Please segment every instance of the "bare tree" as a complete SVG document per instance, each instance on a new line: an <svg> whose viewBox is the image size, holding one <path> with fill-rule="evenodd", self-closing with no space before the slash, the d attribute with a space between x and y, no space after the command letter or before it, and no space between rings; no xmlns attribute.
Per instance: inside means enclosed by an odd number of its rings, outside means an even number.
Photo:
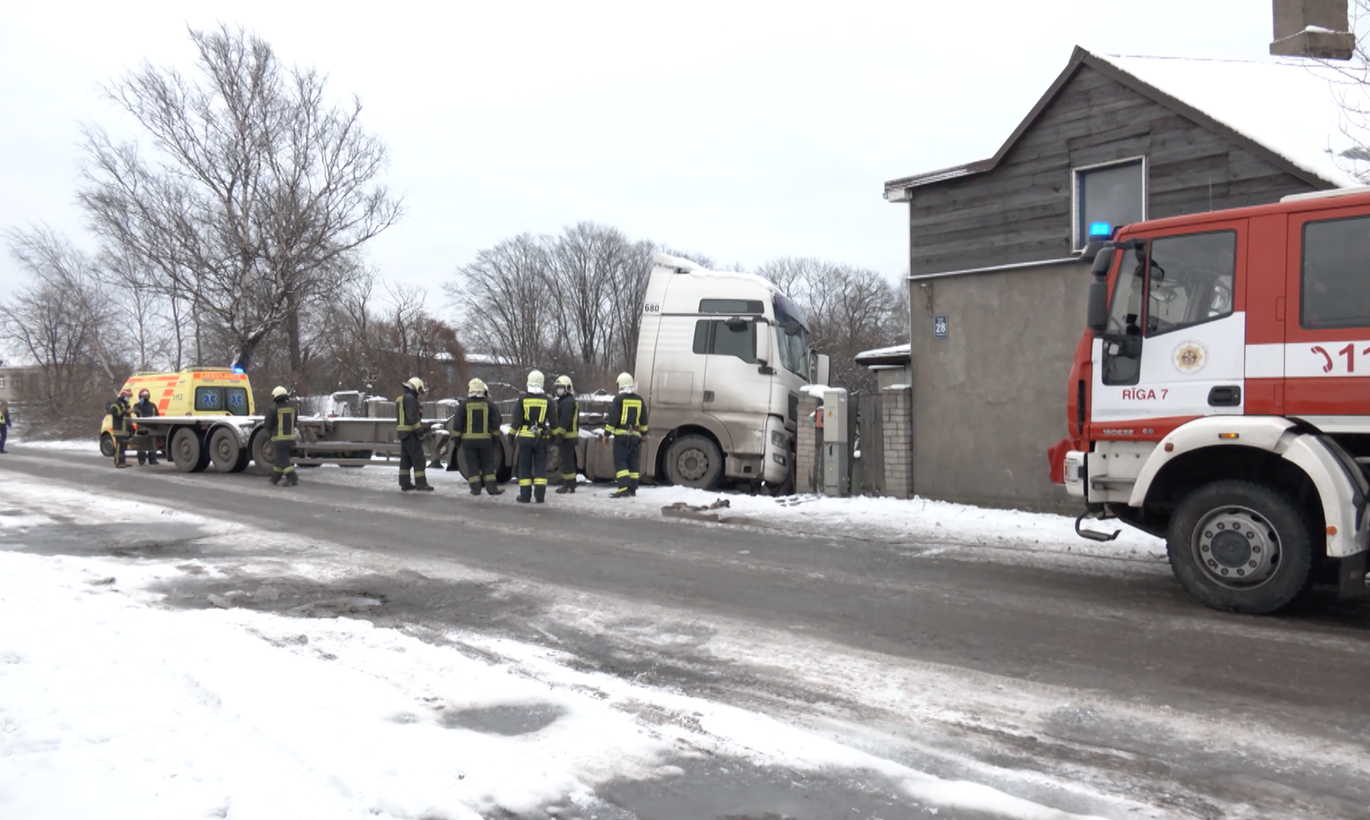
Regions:
<svg viewBox="0 0 1370 820"><path fill-rule="evenodd" d="M762 265L757 271L804 308L811 333L811 344L831 357L830 383L853 391L868 390L874 387L874 379L869 370L855 363L855 356L863 350L881 347L906 339L906 309L900 290L878 272L811 258L783 257Z"/></svg>
<svg viewBox="0 0 1370 820"><path fill-rule="evenodd" d="M285 327L292 371L303 369L300 314L331 293L339 277L355 267L355 253L399 218L402 207L377 181L387 161L383 143L362 128L360 101L336 108L326 103L326 77L311 69L282 66L266 40L222 25L216 30L189 30L198 54L199 77L187 78L175 70L146 64L105 89L109 98L136 120L150 142L153 158L147 159L139 142L118 143L98 126L86 126L84 183L77 195L102 238L155 276L149 277L173 303L190 305L197 319L210 325L203 334L232 341L238 362L246 367L258 345L276 328Z"/></svg>
<svg viewBox="0 0 1370 820"><path fill-rule="evenodd" d="M540 361L548 350L553 328L548 327L548 306L555 303L547 274L551 258L549 238L522 234L479 252L473 263L459 268L456 280L443 286L461 315L466 338L480 350L493 354L507 364L530 365Z"/></svg>

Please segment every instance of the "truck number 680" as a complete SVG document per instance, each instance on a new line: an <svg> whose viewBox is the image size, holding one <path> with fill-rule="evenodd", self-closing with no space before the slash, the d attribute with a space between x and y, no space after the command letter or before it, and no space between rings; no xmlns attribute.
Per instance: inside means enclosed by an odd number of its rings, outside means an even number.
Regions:
<svg viewBox="0 0 1370 820"><path fill-rule="evenodd" d="M660 304L655 302L646 302L644 305L644 313L658 313L662 310Z"/></svg>

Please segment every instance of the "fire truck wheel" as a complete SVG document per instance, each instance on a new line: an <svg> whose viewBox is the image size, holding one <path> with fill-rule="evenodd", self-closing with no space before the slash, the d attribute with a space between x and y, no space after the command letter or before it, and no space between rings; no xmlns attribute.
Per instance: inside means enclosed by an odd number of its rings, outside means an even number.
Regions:
<svg viewBox="0 0 1370 820"><path fill-rule="evenodd" d="M115 451L114 443L112 437L109 433L104 433L100 435L99 444L99 448L102 455L107 458L113 458Z"/></svg>
<svg viewBox="0 0 1370 820"><path fill-rule="evenodd" d="M1309 588L1312 578L1313 550L1309 527L1298 506L1283 493L1250 482L1231 480L1209 483L1190 494L1172 514L1167 541L1167 551L1173 571L1184 588L1201 602L1213 608L1252 614L1271 614L1292 602Z"/></svg>
<svg viewBox="0 0 1370 820"><path fill-rule="evenodd" d="M665 455L665 472L670 481L674 484L700 489L711 490L718 488L723 472L723 456L718 446L711 439L701 435L685 435L673 441L669 446Z"/></svg>
<svg viewBox="0 0 1370 820"><path fill-rule="evenodd" d="M207 449L204 445L199 432L189 427L182 427L173 434L171 441L171 457L179 471L190 473L201 472L209 465L209 454Z"/></svg>

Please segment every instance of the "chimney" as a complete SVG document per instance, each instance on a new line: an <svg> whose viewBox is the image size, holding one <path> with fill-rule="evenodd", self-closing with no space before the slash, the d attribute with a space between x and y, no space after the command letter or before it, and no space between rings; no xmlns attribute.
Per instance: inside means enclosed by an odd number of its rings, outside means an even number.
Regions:
<svg viewBox="0 0 1370 820"><path fill-rule="evenodd" d="M1349 31L1347 0L1273 0L1274 40L1268 48L1272 55L1295 56L1322 59L1349 60L1355 50L1355 35Z"/></svg>

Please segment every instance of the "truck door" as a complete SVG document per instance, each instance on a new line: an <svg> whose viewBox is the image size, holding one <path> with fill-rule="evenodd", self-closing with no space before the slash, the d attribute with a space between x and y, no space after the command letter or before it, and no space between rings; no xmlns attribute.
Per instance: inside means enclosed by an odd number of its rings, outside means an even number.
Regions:
<svg viewBox="0 0 1370 820"><path fill-rule="evenodd" d="M1303 417L1328 432L1365 431L1366 408L1370 406L1370 275L1366 272L1370 254L1370 206L1323 209L1289 215L1286 262L1286 324L1284 404L1285 414Z"/></svg>
<svg viewBox="0 0 1370 820"><path fill-rule="evenodd" d="M693 352L704 354L705 367L702 403L703 411L719 420L723 427L731 432L741 428L756 429L756 413L765 411L770 392L759 384L758 365L756 354L756 335L759 329L768 329L768 325L759 325L750 317L721 317L697 319L693 344ZM731 451L734 442L721 442L727 451Z"/></svg>
<svg viewBox="0 0 1370 820"><path fill-rule="evenodd" d="M1101 343L1100 364L1094 371L1092 422L1105 437L1157 440L1184 422L1199 416L1243 413L1245 366L1244 280L1238 275L1246 263L1246 221L1233 221L1150 236L1124 251L1111 301L1109 323Z"/></svg>

